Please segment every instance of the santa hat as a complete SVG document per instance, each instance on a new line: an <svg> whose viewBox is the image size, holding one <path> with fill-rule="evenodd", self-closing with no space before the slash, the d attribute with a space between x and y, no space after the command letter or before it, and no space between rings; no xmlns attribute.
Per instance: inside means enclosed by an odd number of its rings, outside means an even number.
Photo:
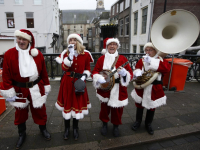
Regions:
<svg viewBox="0 0 200 150"><path fill-rule="evenodd" d="M149 43L146 43L143 49L144 49L144 52L146 48L149 47L153 48L157 53L158 51L155 47L151 42L147 42Z"/></svg>
<svg viewBox="0 0 200 150"><path fill-rule="evenodd" d="M118 39L116 38L105 38L103 42L103 51L102 49L101 54L103 54L104 55L107 51L107 47L110 43L115 42L118 46L117 50L120 46L120 43Z"/></svg>
<svg viewBox="0 0 200 150"><path fill-rule="evenodd" d="M34 57L38 55L38 51L35 47L35 40L33 35L30 31L25 29L20 29L22 30L16 30L14 34L14 36L18 36L28 40L30 42L31 42L30 54Z"/></svg>
<svg viewBox="0 0 200 150"><path fill-rule="evenodd" d="M83 46L83 41L80 35L75 33L71 34L70 34L67 39L67 44L69 44L69 40L72 38L76 38Z"/></svg>

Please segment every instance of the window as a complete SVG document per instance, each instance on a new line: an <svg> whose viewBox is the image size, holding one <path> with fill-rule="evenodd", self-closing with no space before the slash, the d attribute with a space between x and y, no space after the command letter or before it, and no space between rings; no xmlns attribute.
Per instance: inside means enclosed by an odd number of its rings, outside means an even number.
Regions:
<svg viewBox="0 0 200 150"><path fill-rule="evenodd" d="M4 0L0 0L0 4L4 4Z"/></svg>
<svg viewBox="0 0 200 150"><path fill-rule="evenodd" d="M130 5L130 0L126 0L125 3L125 9L129 7Z"/></svg>
<svg viewBox="0 0 200 150"><path fill-rule="evenodd" d="M115 6L113 6L112 9L112 15L116 14L115 13Z"/></svg>
<svg viewBox="0 0 200 150"><path fill-rule="evenodd" d="M92 48L92 39L89 39L88 42L88 47L91 48Z"/></svg>
<svg viewBox="0 0 200 150"><path fill-rule="evenodd" d="M118 9L119 5L117 3L116 9L116 13L118 13Z"/></svg>
<svg viewBox="0 0 200 150"><path fill-rule="evenodd" d="M135 45L133 45L133 53L137 53L137 46Z"/></svg>
<svg viewBox="0 0 200 150"><path fill-rule="evenodd" d="M123 7L124 3L122 1L120 4L120 12L124 11L123 10Z"/></svg>
<svg viewBox="0 0 200 150"><path fill-rule="evenodd" d="M119 29L120 34L118 35L123 36L123 19L121 19L120 22L120 31Z"/></svg>
<svg viewBox="0 0 200 150"><path fill-rule="evenodd" d="M129 53L129 45L130 44L126 43L126 53Z"/></svg>
<svg viewBox="0 0 200 150"><path fill-rule="evenodd" d="M27 28L34 28L34 22L33 13L31 12L27 12L26 14Z"/></svg>
<svg viewBox="0 0 200 150"><path fill-rule="evenodd" d="M7 27L10 28L15 28L14 15L13 13L6 13L7 23Z"/></svg>
<svg viewBox="0 0 200 150"><path fill-rule="evenodd" d="M140 53L144 53L144 49L143 51L144 46L140 46Z"/></svg>
<svg viewBox="0 0 200 150"><path fill-rule="evenodd" d="M135 0L135 4L136 3L140 0Z"/></svg>
<svg viewBox="0 0 200 150"><path fill-rule="evenodd" d="M142 10L142 34L146 33L146 29L147 19L147 15L148 7Z"/></svg>
<svg viewBox="0 0 200 150"><path fill-rule="evenodd" d="M23 5L23 0L15 0L15 4L18 5Z"/></svg>
<svg viewBox="0 0 200 150"><path fill-rule="evenodd" d="M91 37L92 37L92 30L88 30L88 36Z"/></svg>
<svg viewBox="0 0 200 150"><path fill-rule="evenodd" d="M122 53L125 53L125 43L122 43Z"/></svg>
<svg viewBox="0 0 200 150"><path fill-rule="evenodd" d="M34 5L42 5L42 0L34 0Z"/></svg>
<svg viewBox="0 0 200 150"><path fill-rule="evenodd" d="M125 18L125 35L129 35L129 16Z"/></svg>
<svg viewBox="0 0 200 150"><path fill-rule="evenodd" d="M137 33L137 29L138 19L138 12L135 12L134 15L134 35L138 34Z"/></svg>

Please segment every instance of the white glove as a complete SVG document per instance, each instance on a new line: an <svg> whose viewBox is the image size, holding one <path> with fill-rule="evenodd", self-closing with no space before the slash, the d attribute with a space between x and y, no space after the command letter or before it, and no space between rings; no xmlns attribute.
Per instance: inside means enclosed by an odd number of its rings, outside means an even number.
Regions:
<svg viewBox="0 0 200 150"><path fill-rule="evenodd" d="M148 56L143 56L143 61L149 63L151 62L151 57L147 55Z"/></svg>
<svg viewBox="0 0 200 150"><path fill-rule="evenodd" d="M70 54L69 52L69 57L72 61L73 60L74 52L74 44L69 44L68 47Z"/></svg>
<svg viewBox="0 0 200 150"><path fill-rule="evenodd" d="M99 82L101 84L106 83L106 81L104 77L102 76L98 78L97 82Z"/></svg>
<svg viewBox="0 0 200 150"><path fill-rule="evenodd" d="M80 78L83 82L85 80L86 76L84 75Z"/></svg>
<svg viewBox="0 0 200 150"><path fill-rule="evenodd" d="M128 71L124 68L120 68L122 69L118 70L118 74L120 74L122 76L126 76L127 72Z"/></svg>
<svg viewBox="0 0 200 150"><path fill-rule="evenodd" d="M16 98L19 98L16 96L10 98L6 98L6 101L10 102L14 102Z"/></svg>
<svg viewBox="0 0 200 150"><path fill-rule="evenodd" d="M137 70L134 74L135 78L136 77L142 76L142 71L141 70Z"/></svg>
<svg viewBox="0 0 200 150"><path fill-rule="evenodd" d="M49 93L50 92L45 92L45 95L48 95Z"/></svg>

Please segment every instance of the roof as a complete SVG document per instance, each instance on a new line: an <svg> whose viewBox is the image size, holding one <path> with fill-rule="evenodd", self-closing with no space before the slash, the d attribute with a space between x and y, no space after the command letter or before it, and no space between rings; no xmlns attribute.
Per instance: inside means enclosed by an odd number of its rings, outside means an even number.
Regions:
<svg viewBox="0 0 200 150"><path fill-rule="evenodd" d="M62 18L63 24L89 24L93 18L97 18L101 13L106 11L106 12L109 10L62 10Z"/></svg>

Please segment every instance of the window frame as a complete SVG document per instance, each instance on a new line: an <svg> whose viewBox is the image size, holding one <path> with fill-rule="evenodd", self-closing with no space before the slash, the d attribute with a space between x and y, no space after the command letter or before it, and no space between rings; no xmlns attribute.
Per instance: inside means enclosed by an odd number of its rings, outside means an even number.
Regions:
<svg viewBox="0 0 200 150"><path fill-rule="evenodd" d="M23 5L23 0L18 0L14 0L16 6L17 5ZM16 2L18 1L18 3ZM21 2L21 3L20 4L20 2Z"/></svg>
<svg viewBox="0 0 200 150"><path fill-rule="evenodd" d="M130 0L125 0L125 8L126 10L129 6L130 8Z"/></svg>
<svg viewBox="0 0 200 150"><path fill-rule="evenodd" d="M120 4L120 11L118 12L122 12L124 9L124 2L123 0Z"/></svg>
<svg viewBox="0 0 200 150"><path fill-rule="evenodd" d="M15 23L14 16L14 12L6 12L7 28L15 28ZM12 14L12 17L7 16L7 14ZM10 23L11 26L9 26L9 21ZM14 24L11 24L11 20L12 22Z"/></svg>
<svg viewBox="0 0 200 150"><path fill-rule="evenodd" d="M119 33L120 31L119 36L123 36L124 34L123 35L124 29L123 28L124 24L124 20L123 17L120 21L119 19L120 24L119 29L120 27L119 31ZM121 23L122 23L122 24L121 25Z"/></svg>
<svg viewBox="0 0 200 150"><path fill-rule="evenodd" d="M25 14L26 18L26 24L27 28L33 28L31 29L35 28L34 19L34 12L25 12L26 16ZM32 27L29 27L29 26L28 22L29 24L28 20L32 20L33 24L34 25L29 25ZM27 16L28 14L32 14L32 17Z"/></svg>
<svg viewBox="0 0 200 150"><path fill-rule="evenodd" d="M129 21L129 16L126 16L125 19L125 36L129 36L129 29L130 31L129 23L130 19ZM128 31L127 30L127 25L128 27ZM128 17L128 21L127 23L127 19ZM127 35L127 31L128 33Z"/></svg>
<svg viewBox="0 0 200 150"><path fill-rule="evenodd" d="M0 5L4 4L4 0L0 0Z"/></svg>
<svg viewBox="0 0 200 150"><path fill-rule="evenodd" d="M134 33L132 34L137 35L138 23L138 11L134 13ZM137 13L137 18L136 16Z"/></svg>
<svg viewBox="0 0 200 150"><path fill-rule="evenodd" d="M140 53L144 53L144 49L143 51L144 48L144 45L140 45Z"/></svg>
<svg viewBox="0 0 200 150"><path fill-rule="evenodd" d="M33 0L34 5L38 5L42 5L42 2L42 0ZM40 3L37 4L37 1L40 1L41 3L39 4ZM36 3L35 4L35 2L36 2Z"/></svg>
<svg viewBox="0 0 200 150"><path fill-rule="evenodd" d="M148 7L146 7L142 9L142 22L141 26L142 24L141 30L141 34L145 34L146 33L147 21L148 11ZM146 9L146 14L144 14L144 12Z"/></svg>

